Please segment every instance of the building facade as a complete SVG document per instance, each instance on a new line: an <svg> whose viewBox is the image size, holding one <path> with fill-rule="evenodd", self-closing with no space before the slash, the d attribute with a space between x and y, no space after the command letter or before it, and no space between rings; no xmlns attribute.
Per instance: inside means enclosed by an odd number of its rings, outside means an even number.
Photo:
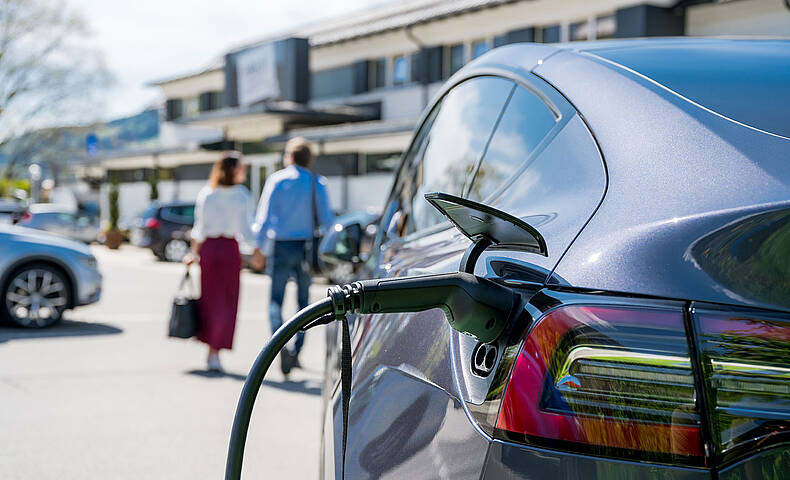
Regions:
<svg viewBox="0 0 790 480"><path fill-rule="evenodd" d="M167 152L155 152L103 160L102 164L110 174L122 176L122 210L127 216L146 207L139 199L144 175L160 175L169 182L160 197L192 198L207 176L210 165L225 147L240 149L251 166L250 187L256 197L266 176L279 167L283 144L295 135L309 139L319 157L314 169L329 179L332 207L339 212L384 205L394 171L421 114L445 80L465 64L494 48L517 42L562 42L656 36L763 35L790 36L790 6L783 0L656 0L650 2L627 0L410 0L369 9L341 18L313 24L234 48L202 70L156 82L166 98L162 121L164 131L169 126L202 127L220 137Z"/></svg>

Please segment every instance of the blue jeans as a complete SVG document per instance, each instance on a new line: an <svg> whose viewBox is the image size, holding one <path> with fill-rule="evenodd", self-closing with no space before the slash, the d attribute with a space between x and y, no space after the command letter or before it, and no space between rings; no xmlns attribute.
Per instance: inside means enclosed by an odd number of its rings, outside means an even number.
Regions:
<svg viewBox="0 0 790 480"><path fill-rule="evenodd" d="M309 306L309 289L311 280L305 260L305 241L275 241L273 254L268 260L268 272L271 277L270 321L273 334L282 324L282 305L286 286L289 279L294 278L297 284L299 310ZM296 340L294 355L298 355L302 348L304 341L304 332L298 332Z"/></svg>

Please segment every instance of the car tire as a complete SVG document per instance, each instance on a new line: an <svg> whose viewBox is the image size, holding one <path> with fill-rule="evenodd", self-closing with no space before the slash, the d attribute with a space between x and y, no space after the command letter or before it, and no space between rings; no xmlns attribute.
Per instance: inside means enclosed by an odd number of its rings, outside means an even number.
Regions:
<svg viewBox="0 0 790 480"><path fill-rule="evenodd" d="M190 248L186 241L179 239L170 239L165 245L163 249L163 254L164 260L171 262L180 262L189 251Z"/></svg>
<svg viewBox="0 0 790 480"><path fill-rule="evenodd" d="M63 313L71 303L71 286L68 277L62 270L46 264L29 264L21 267L12 272L3 286L2 295L2 310L5 318L18 326L29 328L42 328L50 326L62 320Z"/></svg>

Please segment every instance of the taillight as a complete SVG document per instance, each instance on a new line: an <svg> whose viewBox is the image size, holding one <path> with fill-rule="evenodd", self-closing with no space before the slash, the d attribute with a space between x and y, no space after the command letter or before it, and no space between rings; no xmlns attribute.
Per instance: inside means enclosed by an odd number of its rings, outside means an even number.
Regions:
<svg viewBox="0 0 790 480"><path fill-rule="evenodd" d="M725 463L744 454L766 449L790 439L790 315L748 311L725 311L715 308L695 307L692 314L706 383L706 398L711 418L713 444L718 463Z"/></svg>
<svg viewBox="0 0 790 480"><path fill-rule="evenodd" d="M161 224L161 223L158 219L151 217L146 220L145 224L144 224L146 228L155 229L159 228Z"/></svg>
<svg viewBox="0 0 790 480"><path fill-rule="evenodd" d="M19 221L20 222L27 222L31 221L33 217L31 213L26 211L22 216Z"/></svg>
<svg viewBox="0 0 790 480"><path fill-rule="evenodd" d="M676 305L640 307L565 305L547 313L531 328L518 354L502 400L496 425L496 434L510 441L593 454L643 460L700 465L704 462L699 414L696 402L695 386L681 304Z"/></svg>

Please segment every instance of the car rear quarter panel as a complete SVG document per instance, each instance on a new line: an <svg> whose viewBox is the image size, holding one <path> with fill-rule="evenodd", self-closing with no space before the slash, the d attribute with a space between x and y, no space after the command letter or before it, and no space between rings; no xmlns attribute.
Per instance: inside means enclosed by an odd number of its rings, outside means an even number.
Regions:
<svg viewBox="0 0 790 480"><path fill-rule="evenodd" d="M767 247L753 248L738 261L733 246L738 236L787 246L786 234L781 238L749 234L747 225L759 228L779 220L790 207L790 172L787 162L790 157L790 140L746 127L696 105L646 79L590 55L567 51L556 54L534 71L563 92L582 114L601 148L609 176L608 192L595 215L554 270L553 283L611 291L779 308L790 307L786 296L770 298L721 276L729 262L743 263L751 255L766 251ZM777 212L766 217L758 217L768 211Z"/></svg>

